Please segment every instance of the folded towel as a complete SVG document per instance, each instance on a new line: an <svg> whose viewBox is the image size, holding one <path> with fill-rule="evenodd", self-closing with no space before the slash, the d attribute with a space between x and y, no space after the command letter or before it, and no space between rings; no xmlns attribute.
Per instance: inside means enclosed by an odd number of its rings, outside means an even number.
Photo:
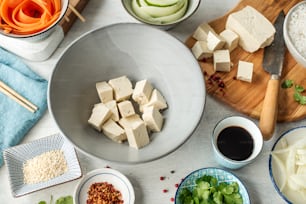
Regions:
<svg viewBox="0 0 306 204"><path fill-rule="evenodd" d="M13 54L6 51L0 48L0 80L2 81L38 107L38 109L34 114L7 96L0 92L0 168L3 164L3 150L7 148L19 144L26 134L43 115L47 108L47 81L36 74L19 58Z"/></svg>

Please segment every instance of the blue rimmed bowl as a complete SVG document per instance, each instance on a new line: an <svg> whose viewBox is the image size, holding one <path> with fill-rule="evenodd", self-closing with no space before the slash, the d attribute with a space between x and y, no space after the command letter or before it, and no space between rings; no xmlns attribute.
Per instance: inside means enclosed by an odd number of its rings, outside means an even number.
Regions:
<svg viewBox="0 0 306 204"><path fill-rule="evenodd" d="M191 191L195 188L197 179L205 175L207 175L215 177L218 181L218 183L224 182L228 183L237 182L239 186L239 192L242 197L243 201L243 204L249 204L251 203L250 198L248 192L246 188L242 182L237 176L230 172L220 168L210 167L206 168L202 168L194 171L187 175L180 184L176 192L175 199L175 204L182 204L179 199L180 194L184 188L188 188Z"/></svg>
<svg viewBox="0 0 306 204"><path fill-rule="evenodd" d="M306 203L306 196L299 192L288 187L288 183L285 178L287 174L286 170L279 165L277 159L278 158L286 159L289 153L284 149L286 148L284 144L289 145L296 144L297 141L304 141L303 144L306 145L306 139L304 139L306 134L306 126L300 126L288 130L281 135L277 140L271 149L271 153L269 157L269 171L270 177L274 186L276 190L283 199L289 204L302 204ZM275 153L277 150L281 155L282 153L281 157L273 157L272 155L273 151ZM302 144L301 142L298 143Z"/></svg>

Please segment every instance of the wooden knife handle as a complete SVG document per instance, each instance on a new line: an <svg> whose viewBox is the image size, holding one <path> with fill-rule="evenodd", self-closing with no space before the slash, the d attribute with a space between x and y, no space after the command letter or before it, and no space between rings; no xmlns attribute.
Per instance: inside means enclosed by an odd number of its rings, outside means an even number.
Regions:
<svg viewBox="0 0 306 204"><path fill-rule="evenodd" d="M261 113L259 123L259 127L262 133L264 141L265 140L269 140L273 135L275 127L277 117L278 103L278 98L280 82L279 79L270 79L268 83L265 96Z"/></svg>

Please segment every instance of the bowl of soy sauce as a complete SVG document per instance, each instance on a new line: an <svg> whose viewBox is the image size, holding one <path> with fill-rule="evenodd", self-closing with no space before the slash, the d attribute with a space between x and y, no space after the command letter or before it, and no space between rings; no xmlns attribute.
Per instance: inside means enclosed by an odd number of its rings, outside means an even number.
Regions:
<svg viewBox="0 0 306 204"><path fill-rule="evenodd" d="M261 132L258 127L254 122L247 118L240 116L230 116L219 121L216 125L213 131L212 138L212 144L216 160L220 165L230 169L238 169L254 161L261 151L263 146L263 138Z"/></svg>

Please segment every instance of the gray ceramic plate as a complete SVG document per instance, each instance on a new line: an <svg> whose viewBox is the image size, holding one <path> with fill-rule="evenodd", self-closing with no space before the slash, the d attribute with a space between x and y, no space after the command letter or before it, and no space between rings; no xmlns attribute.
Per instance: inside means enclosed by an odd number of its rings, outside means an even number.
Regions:
<svg viewBox="0 0 306 204"><path fill-rule="evenodd" d="M28 143L9 148L5 150L3 156L9 172L10 182L11 187L13 196L17 197L36 191L59 184L73 180L78 178L82 176L82 174L80 166L75 150L73 146L66 138L59 134L48 136ZM24 184L23 165L26 161L51 150L62 150L64 154L67 163L68 171L61 175L52 179L42 182L34 184Z"/></svg>
<svg viewBox="0 0 306 204"><path fill-rule="evenodd" d="M67 48L57 64L51 76L48 91L48 103L50 112L62 133L80 150L96 157L117 162L136 163L157 159L173 151L185 142L197 126L203 113L206 94L203 76L198 63L188 48L181 42L164 31L146 25L127 23L125 24L115 24L88 32L75 41ZM89 126L87 122L94 104L99 102L94 83L107 80L125 75L134 83L139 80L146 79L164 95L169 107L163 114L165 118L164 127L160 133L155 133L150 136L151 143L139 150L129 147L128 143L116 144Z"/></svg>

